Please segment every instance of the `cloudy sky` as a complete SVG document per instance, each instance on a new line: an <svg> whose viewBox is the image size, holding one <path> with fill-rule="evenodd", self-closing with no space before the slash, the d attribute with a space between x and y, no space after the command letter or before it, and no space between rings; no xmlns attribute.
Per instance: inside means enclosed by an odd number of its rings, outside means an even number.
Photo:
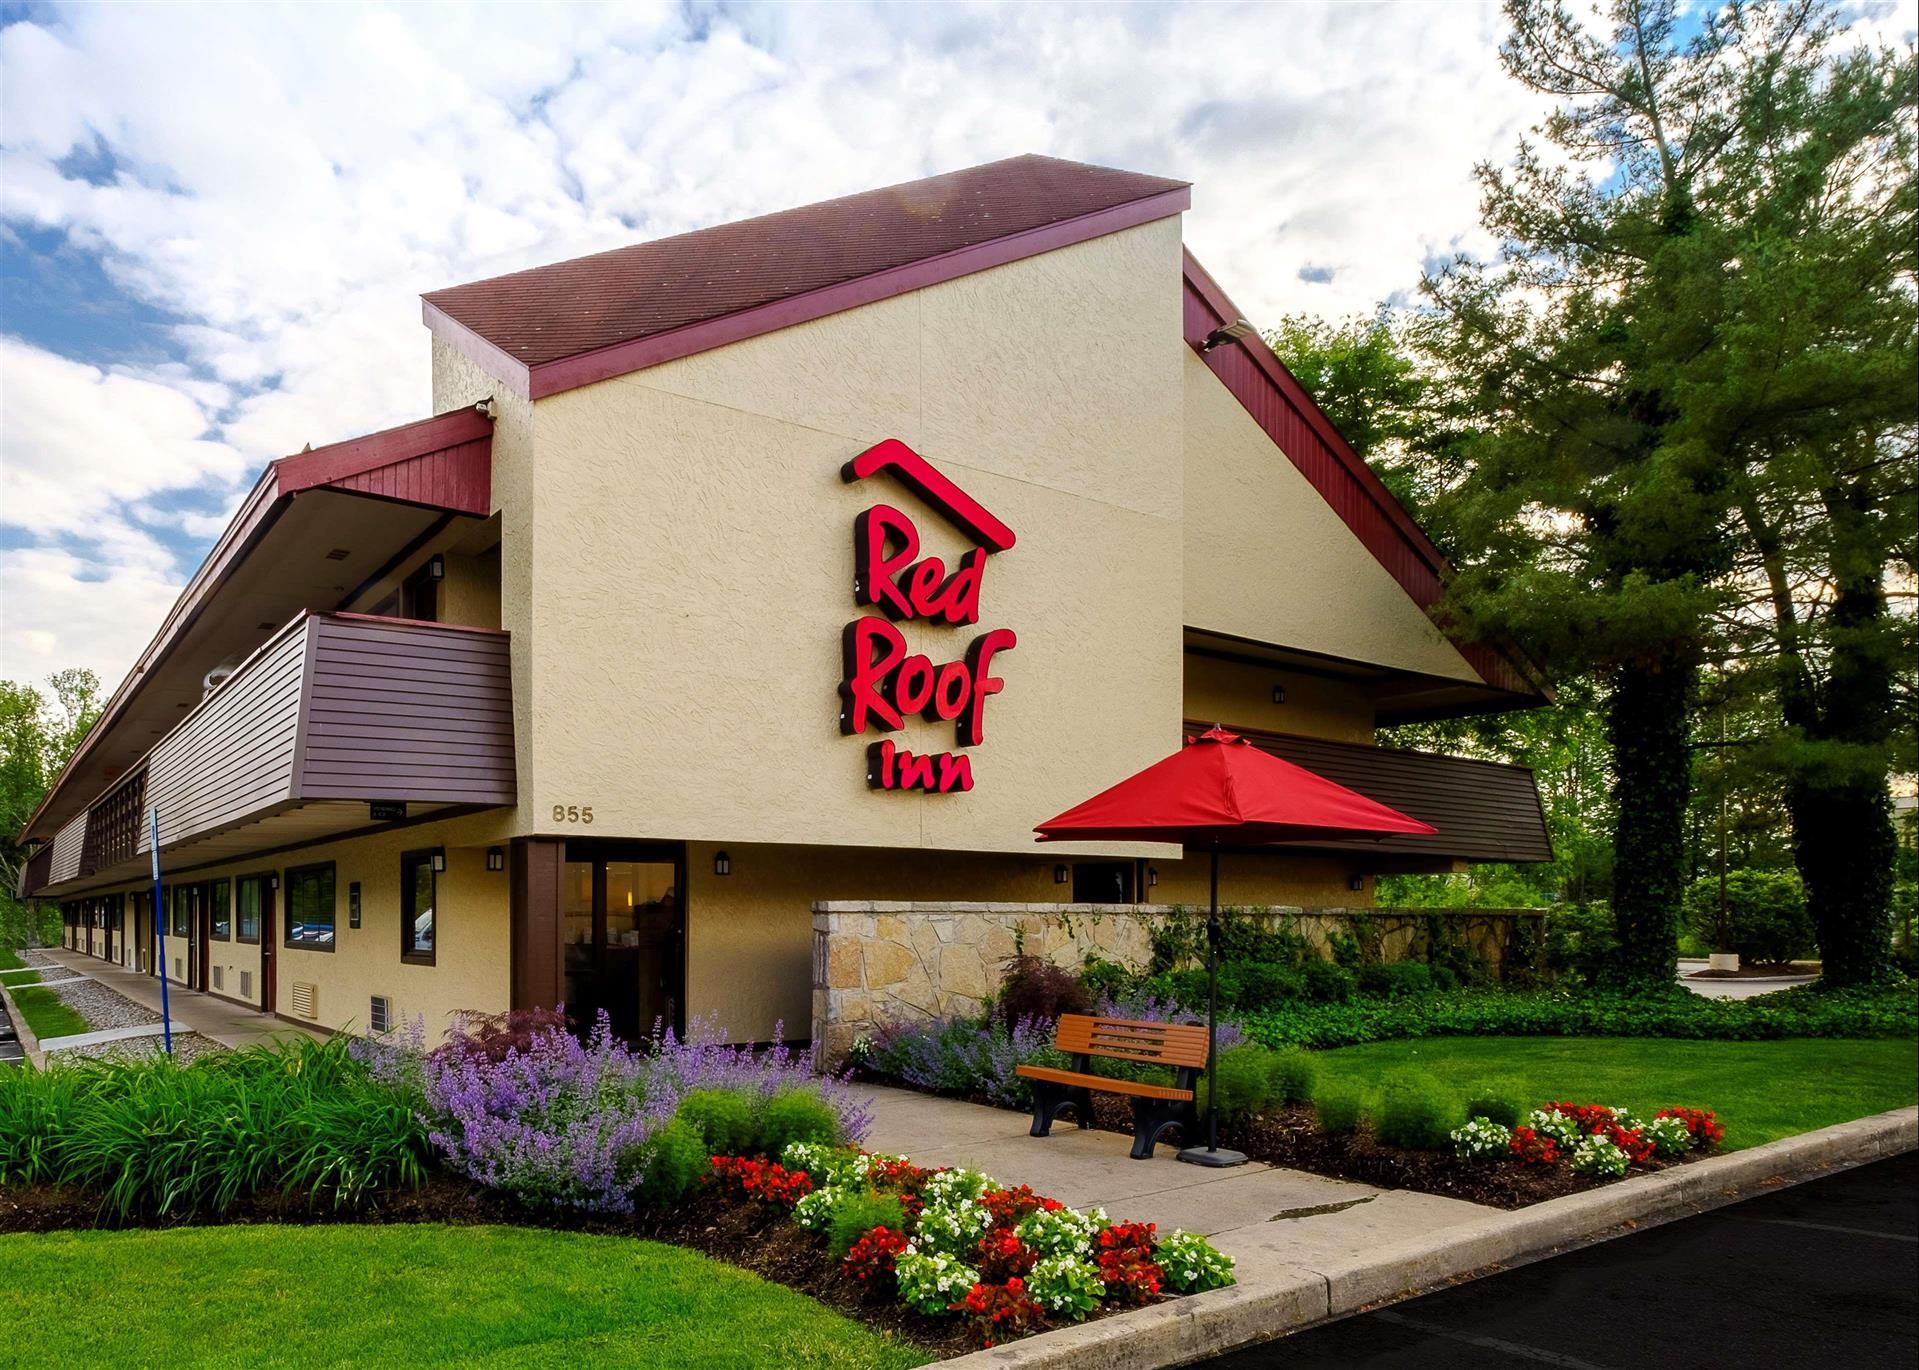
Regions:
<svg viewBox="0 0 1919 1370"><path fill-rule="evenodd" d="M1540 109L1498 71L1496 9L1470 1L1232 6L749 6L695 2L675 5L0 6L0 676L23 681L78 664L116 684L265 460L427 413L428 353L417 294L465 280L1031 150L1195 181L1187 240L1258 323L1288 312L1348 313L1406 294L1432 260L1477 247L1473 162L1506 154Z"/></svg>

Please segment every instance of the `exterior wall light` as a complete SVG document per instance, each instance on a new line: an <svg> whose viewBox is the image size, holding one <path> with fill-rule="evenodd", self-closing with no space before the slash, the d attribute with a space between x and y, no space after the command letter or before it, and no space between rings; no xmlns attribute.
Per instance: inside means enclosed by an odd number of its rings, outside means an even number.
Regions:
<svg viewBox="0 0 1919 1370"><path fill-rule="evenodd" d="M1365 876L1356 874L1351 877L1349 883L1349 888L1354 891L1363 891L1365 888Z"/></svg>
<svg viewBox="0 0 1919 1370"><path fill-rule="evenodd" d="M436 850L431 857L431 868L436 873L443 873L446 868L446 858L443 850Z"/></svg>
<svg viewBox="0 0 1919 1370"><path fill-rule="evenodd" d="M1070 879L1070 868L1064 864L1057 864L1053 869L1053 878L1055 884L1063 885L1068 883Z"/></svg>
<svg viewBox="0 0 1919 1370"><path fill-rule="evenodd" d="M1240 318L1224 324L1211 331L1202 342L1199 350L1203 353L1209 352L1222 345L1253 334L1255 330L1248 320Z"/></svg>
<svg viewBox="0 0 1919 1370"><path fill-rule="evenodd" d="M486 869L490 872L499 872L505 869L506 861L504 849L498 846L488 847L486 855Z"/></svg>
<svg viewBox="0 0 1919 1370"><path fill-rule="evenodd" d="M1147 870L1147 883L1149 888L1157 887L1159 879L1157 868L1149 866Z"/></svg>
<svg viewBox="0 0 1919 1370"><path fill-rule="evenodd" d="M434 581L444 580L445 575L445 563L444 556L440 554L434 554L429 559L426 565L427 576Z"/></svg>
<svg viewBox="0 0 1919 1370"><path fill-rule="evenodd" d="M1274 685L1272 692L1272 702L1277 705L1285 703L1285 689L1283 685Z"/></svg>
<svg viewBox="0 0 1919 1370"><path fill-rule="evenodd" d="M721 877L731 876L731 861L729 853L722 850L715 853L714 860L714 875Z"/></svg>

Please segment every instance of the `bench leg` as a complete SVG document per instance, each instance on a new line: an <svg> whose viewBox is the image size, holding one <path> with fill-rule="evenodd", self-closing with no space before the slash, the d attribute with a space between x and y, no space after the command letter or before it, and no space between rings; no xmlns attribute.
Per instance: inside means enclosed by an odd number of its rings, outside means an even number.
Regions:
<svg viewBox="0 0 1919 1370"><path fill-rule="evenodd" d="M1090 1090L1086 1087L1061 1085L1053 1082L1033 1080L1029 1082L1034 1102L1033 1121L1028 1135L1036 1137L1049 1136L1052 1124L1064 1109L1072 1108L1079 1127L1083 1129L1092 1124L1092 1106Z"/></svg>
<svg viewBox="0 0 1919 1370"><path fill-rule="evenodd" d="M1190 1101L1158 1100L1136 1097L1134 1101L1134 1142L1130 1154L1133 1160L1151 1159L1159 1137L1166 1129L1175 1125L1185 1126L1190 1130L1196 1118L1194 1106Z"/></svg>

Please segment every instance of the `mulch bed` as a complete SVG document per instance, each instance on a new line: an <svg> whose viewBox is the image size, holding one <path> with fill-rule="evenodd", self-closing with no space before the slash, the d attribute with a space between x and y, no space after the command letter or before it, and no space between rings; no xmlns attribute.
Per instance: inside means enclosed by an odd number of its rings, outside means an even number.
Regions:
<svg viewBox="0 0 1919 1370"><path fill-rule="evenodd" d="M1220 1144L1241 1150L1254 1160L1388 1189L1404 1189L1512 1209L1613 1183L1574 1175L1564 1163L1540 1168L1505 1162L1479 1163L1461 1161L1447 1151L1414 1151L1381 1145L1366 1131L1350 1137L1330 1137L1319 1131L1312 1108L1298 1105L1236 1123ZM1133 1130L1130 1104L1118 1097L1094 1096L1097 1127L1130 1136ZM1696 1153L1676 1162L1655 1161L1631 1167L1626 1178L1688 1162L1704 1153ZM1184 1146L1177 1129L1168 1132L1161 1145Z"/></svg>

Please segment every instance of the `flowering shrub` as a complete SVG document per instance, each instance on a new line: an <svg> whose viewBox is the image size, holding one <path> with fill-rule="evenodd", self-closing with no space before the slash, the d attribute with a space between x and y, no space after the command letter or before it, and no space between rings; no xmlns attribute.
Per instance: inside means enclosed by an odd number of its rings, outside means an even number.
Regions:
<svg viewBox="0 0 1919 1370"><path fill-rule="evenodd" d="M1093 1253L1095 1238L1108 1224L1103 1208L1082 1212L1060 1206L1052 1209L1040 1208L1020 1220L1016 1228L1021 1240L1043 1256L1070 1255L1089 1256Z"/></svg>
<svg viewBox="0 0 1919 1370"><path fill-rule="evenodd" d="M848 1191L838 1186L829 1184L818 1188L800 1198L793 1206L792 1217L795 1224L808 1231L825 1232L831 1224L837 1204Z"/></svg>
<svg viewBox="0 0 1919 1370"><path fill-rule="evenodd" d="M1556 1164L1560 1157L1560 1144L1554 1135L1537 1130L1531 1126L1521 1125L1513 1130L1509 1143L1510 1152L1521 1164L1540 1166Z"/></svg>
<svg viewBox="0 0 1919 1370"><path fill-rule="evenodd" d="M810 1178L806 1171L788 1171L781 1164L754 1158L717 1156L713 1158L707 1181L719 1187L774 1206L791 1209L813 1189Z"/></svg>
<svg viewBox="0 0 1919 1370"><path fill-rule="evenodd" d="M1155 1228L1153 1224L1123 1223L1104 1228L1097 1236L1097 1267L1108 1296L1125 1303L1143 1303L1160 1293L1163 1271L1152 1257Z"/></svg>
<svg viewBox="0 0 1919 1370"><path fill-rule="evenodd" d="M848 1174L861 1155L845 1148L805 1142L796 1142L788 1145L777 1158L788 1171L803 1170L808 1174L816 1187L835 1183Z"/></svg>
<svg viewBox="0 0 1919 1370"><path fill-rule="evenodd" d="M895 1259L895 1277L901 1299L922 1314L935 1317L949 1312L957 1301L979 1281L979 1271L949 1254L921 1250L910 1244Z"/></svg>
<svg viewBox="0 0 1919 1370"><path fill-rule="evenodd" d="M917 1193L925 1205L934 1206L969 1200L980 1200L993 1182L980 1172L962 1168L952 1168L920 1173L926 1176L917 1186Z"/></svg>
<svg viewBox="0 0 1919 1370"><path fill-rule="evenodd" d="M1692 1138L1692 1146L1699 1147L1716 1145L1724 1139L1724 1127L1717 1122L1714 1111L1687 1107L1675 1107L1660 1110L1655 1116L1655 1120L1666 1118L1676 1119L1684 1124Z"/></svg>
<svg viewBox="0 0 1919 1370"><path fill-rule="evenodd" d="M1535 1109L1528 1115L1527 1128L1539 1136L1555 1143L1559 1149L1571 1148L1584 1134L1578 1123L1569 1117L1547 1109Z"/></svg>
<svg viewBox="0 0 1919 1370"><path fill-rule="evenodd" d="M1570 1163L1573 1173L1602 1178L1614 1178L1625 1175L1629 1164L1628 1153L1608 1137L1597 1135L1583 1137L1573 1149Z"/></svg>
<svg viewBox="0 0 1919 1370"><path fill-rule="evenodd" d="M976 1283L953 1309L966 1315L983 1347L991 1347L1001 1342L1031 1334L1042 1321L1044 1310L1026 1292L1024 1281L1016 1276L1002 1284Z"/></svg>
<svg viewBox="0 0 1919 1370"><path fill-rule="evenodd" d="M1106 1285L1098 1268L1083 1258L1067 1255L1049 1257L1035 1263L1025 1278L1028 1295L1049 1313L1081 1320L1096 1309L1106 1292Z"/></svg>
<svg viewBox="0 0 1919 1370"><path fill-rule="evenodd" d="M1058 1201L1038 1195L1027 1185L1023 1184L1010 1189L988 1189L978 1195L980 1204L986 1208L995 1224L1005 1226L1015 1226L1028 1214L1038 1211L1056 1211L1065 1206Z"/></svg>
<svg viewBox="0 0 1919 1370"><path fill-rule="evenodd" d="M1200 1236L1176 1231L1159 1241L1155 1254L1168 1286L1180 1293L1194 1293L1233 1284L1232 1261Z"/></svg>
<svg viewBox="0 0 1919 1370"><path fill-rule="evenodd" d="M1036 1253L1025 1245L1014 1231L1004 1228L993 1228L978 1243L978 1263L981 1281L992 1283L1002 1282L1014 1276L1024 1276L1033 1266L1038 1258Z"/></svg>
<svg viewBox="0 0 1919 1370"><path fill-rule="evenodd" d="M1691 1150L1694 1144L1693 1135L1681 1119L1662 1114L1646 1124L1643 1130L1644 1136L1658 1156L1669 1158L1680 1156Z"/></svg>
<svg viewBox="0 0 1919 1370"><path fill-rule="evenodd" d="M908 1240L905 1234L882 1225L873 1228L854 1243L841 1264L851 1278L862 1283L884 1282L893 1277L897 1258L908 1249Z"/></svg>
<svg viewBox="0 0 1919 1370"><path fill-rule="evenodd" d="M1507 1127L1485 1118L1474 1118L1460 1128L1453 1129L1449 1135L1454 1145L1455 1155L1462 1160L1491 1161L1502 1159L1512 1154L1513 1134Z"/></svg>
<svg viewBox="0 0 1919 1370"><path fill-rule="evenodd" d="M977 1201L960 1200L954 1203L927 1207L918 1217L916 1229L917 1244L924 1249L942 1252L957 1257L965 1257L973 1255L991 1223L991 1216Z"/></svg>

